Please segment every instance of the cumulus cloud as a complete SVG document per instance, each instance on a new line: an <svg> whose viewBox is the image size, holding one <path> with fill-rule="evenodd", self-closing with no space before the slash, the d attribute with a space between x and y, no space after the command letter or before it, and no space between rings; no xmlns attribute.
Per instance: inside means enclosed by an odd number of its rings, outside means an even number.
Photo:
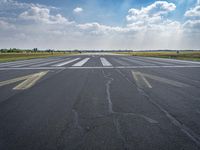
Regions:
<svg viewBox="0 0 200 150"><path fill-rule="evenodd" d="M200 17L200 5L197 5L196 7L189 9L191 10L186 11L185 16L188 17Z"/></svg>
<svg viewBox="0 0 200 150"><path fill-rule="evenodd" d="M183 27L185 31L189 32L198 33L199 35L200 31L200 5L197 5L200 3L196 3L198 4L194 7L185 12L184 16L186 16L188 20L183 24Z"/></svg>
<svg viewBox="0 0 200 150"><path fill-rule="evenodd" d="M185 26L185 29L192 29L194 31L199 33L200 31L200 20L190 20L186 21L183 25L184 28Z"/></svg>
<svg viewBox="0 0 200 150"><path fill-rule="evenodd" d="M167 19L167 16L168 14L176 9L176 5L172 3L169 3L165 1L157 1L152 4L148 6L144 7L143 7L140 9L131 8L128 12L128 14L126 17L126 18L128 22L127 26L129 29L133 29L151 34L154 34L151 32L158 32L161 34L165 35L169 35L174 32L174 31L179 32L181 27L180 23L177 21L173 21L169 19Z"/></svg>
<svg viewBox="0 0 200 150"><path fill-rule="evenodd" d="M30 9L24 12L19 15L19 18L26 20L32 20L38 22L38 21L41 22L52 24L62 24L69 23L67 19L60 14L52 15L50 14L50 10L47 8L40 7L36 6L32 6Z"/></svg>
<svg viewBox="0 0 200 150"><path fill-rule="evenodd" d="M31 47L45 48L66 49L64 48L93 49L167 49L174 49L193 48L200 47L197 41L199 34L191 38L192 32L199 33L200 26L200 22L197 18L199 9L197 7L190 9L185 13L186 21L183 23L169 19L167 15L176 9L176 5L165 1L157 1L150 5L139 9L132 8L127 12L126 21L126 25L122 26L111 26L95 22L78 23L74 21L69 20L58 11L52 11L56 8L50 6L46 6L37 4L23 3L11 0L0 0L0 7L6 12L12 13L16 15L2 18L0 16L0 31L1 35L0 40L1 46L6 47L33 48ZM83 9L78 7L74 9L74 13L79 13L83 11ZM18 11L13 11L14 7Z"/></svg>
<svg viewBox="0 0 200 150"><path fill-rule="evenodd" d="M129 13L126 18L128 22L129 21L134 22L140 21L138 22L147 22L154 23L161 20L163 15L165 15L172 11L174 11L176 8L175 4L166 2L167 1L157 1L152 4L146 7L142 7L141 9L137 9L133 8L129 10Z"/></svg>
<svg viewBox="0 0 200 150"><path fill-rule="evenodd" d="M83 12L83 8L79 7L77 7L72 11L75 13L79 13Z"/></svg>

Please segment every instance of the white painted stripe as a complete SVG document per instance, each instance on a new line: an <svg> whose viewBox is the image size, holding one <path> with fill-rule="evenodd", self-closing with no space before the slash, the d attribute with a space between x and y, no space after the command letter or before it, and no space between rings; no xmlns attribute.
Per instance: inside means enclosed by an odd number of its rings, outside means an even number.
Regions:
<svg viewBox="0 0 200 150"><path fill-rule="evenodd" d="M113 67L115 66L105 67L66 67L66 69L105 69L103 68L108 69L130 69L145 68L200 68L200 66L192 65L190 66L117 66Z"/></svg>
<svg viewBox="0 0 200 150"><path fill-rule="evenodd" d="M21 64L28 63L36 61L40 61L44 59L31 59L29 60L25 60L21 61L23 60L14 61L10 62L0 63L0 66L8 66Z"/></svg>
<svg viewBox="0 0 200 150"><path fill-rule="evenodd" d="M16 65L8 66L11 67L21 67L33 65L45 62L45 63L48 62L53 61L48 59L44 59L40 61L36 61L28 63L27 63Z"/></svg>
<svg viewBox="0 0 200 150"><path fill-rule="evenodd" d="M14 68L6 67L8 68L3 67L5 68L0 68L0 70L44 70L49 69L47 70L66 69L133 69L142 68L140 69L145 68L143 69L148 68L146 69L151 68L200 68L200 66L198 65L194 65L188 66L188 65L186 66L117 66L113 67L115 66L107 67L58 67L54 66L50 67L26 67Z"/></svg>
<svg viewBox="0 0 200 150"><path fill-rule="evenodd" d="M100 59L103 66L111 66L113 65L104 58L102 56Z"/></svg>
<svg viewBox="0 0 200 150"><path fill-rule="evenodd" d="M42 63L30 66L31 67L39 67L48 65L57 63L63 61L63 59L60 59L56 61L45 62L47 63ZM68 57L67 60L69 59ZM66 59L65 58L65 60L66 60Z"/></svg>
<svg viewBox="0 0 200 150"><path fill-rule="evenodd" d="M60 63L52 66L57 66L58 67L66 65L75 61L79 60L81 58L75 58L77 59L73 59L62 63Z"/></svg>
<svg viewBox="0 0 200 150"><path fill-rule="evenodd" d="M90 58L86 58L82 60L73 65L75 67L79 67L84 65Z"/></svg>

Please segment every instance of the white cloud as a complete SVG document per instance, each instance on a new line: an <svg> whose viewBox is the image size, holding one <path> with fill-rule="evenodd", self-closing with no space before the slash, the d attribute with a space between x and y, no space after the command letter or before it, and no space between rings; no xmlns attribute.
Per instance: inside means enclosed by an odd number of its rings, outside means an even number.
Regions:
<svg viewBox="0 0 200 150"><path fill-rule="evenodd" d="M67 19L61 15L60 14L52 15L50 14L50 10L47 8L40 7L36 6L32 6L30 9L24 12L19 15L19 18L26 20L32 20L38 22L38 21L40 22L52 24L65 24L69 23Z"/></svg>
<svg viewBox="0 0 200 150"><path fill-rule="evenodd" d="M176 8L175 4L166 2L167 1L157 1L152 4L146 7L142 7L141 9L137 9L133 8L129 10L129 13L126 18L128 22L135 22L139 21L140 22L144 22L155 23L161 20L163 16L169 13L170 12L175 10Z"/></svg>
<svg viewBox="0 0 200 150"><path fill-rule="evenodd" d="M199 42L197 42L199 38L200 22L199 20L191 16L196 16L197 9L194 8L189 10L184 15L190 18L184 23L168 19L168 14L176 9L175 4L164 1L157 1L150 5L139 9L131 8L126 17L127 21L125 26L111 26L95 22L78 23L73 21L70 21L57 10L52 7L42 5L26 3L22 3L10 0L0 0L5 4L0 5L0 12L2 7L4 12L15 13L16 17L14 16L4 17L4 19L0 18L0 35L0 42L2 47L6 47L33 48L31 47L46 48L65 49L69 48L74 49L74 48L83 49L170 49L195 48L200 46ZM82 11L84 9L80 8L74 11L77 13ZM197 33L195 37L192 36L195 32ZM13 11L14 7L18 11Z"/></svg>
<svg viewBox="0 0 200 150"><path fill-rule="evenodd" d="M182 25L186 28L184 29L192 29L192 30L200 32L200 20L189 20L187 21Z"/></svg>
<svg viewBox="0 0 200 150"><path fill-rule="evenodd" d="M79 13L83 12L83 8L79 7L77 7L72 11L75 13Z"/></svg>
<svg viewBox="0 0 200 150"><path fill-rule="evenodd" d="M200 32L200 5L196 5L196 6L192 8L185 12L184 17L185 15L188 19L183 25L183 27L186 32L190 32L194 33L194 32L199 34Z"/></svg>
<svg viewBox="0 0 200 150"><path fill-rule="evenodd" d="M200 17L200 5L195 6L197 7L192 8L189 10L185 12L185 16L188 17Z"/></svg>
<svg viewBox="0 0 200 150"><path fill-rule="evenodd" d="M14 25L2 20L0 20L0 30L4 30L15 29L15 26Z"/></svg>
<svg viewBox="0 0 200 150"><path fill-rule="evenodd" d="M168 13L169 13L175 10L176 9L176 5L172 3L169 3L165 1L157 1L152 4L146 7L142 7L141 9L137 9L133 8L128 11L128 16L127 14L126 18L128 22L127 27L132 29L136 29L145 32L150 32L148 31L155 32L160 32L163 34L168 35L171 33L173 33L173 30L179 31L181 26L179 22L170 20L168 19L167 18Z"/></svg>

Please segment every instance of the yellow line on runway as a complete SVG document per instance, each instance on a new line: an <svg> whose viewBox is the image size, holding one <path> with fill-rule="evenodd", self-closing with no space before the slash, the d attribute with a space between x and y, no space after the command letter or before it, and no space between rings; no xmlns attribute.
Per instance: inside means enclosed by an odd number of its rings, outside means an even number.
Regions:
<svg viewBox="0 0 200 150"><path fill-rule="evenodd" d="M45 72L41 72L25 76L16 78L14 79L12 79L0 82L0 87L3 86L7 85L21 81L23 81L23 82L19 84L15 87L12 89L17 90L23 90L27 89L31 87L40 79L48 73L48 71L43 71Z"/></svg>
<svg viewBox="0 0 200 150"><path fill-rule="evenodd" d="M135 80L137 85L141 87L145 85L146 86L149 88L152 88L152 86L146 78L152 79L153 80L158 81L162 83L164 83L172 86L179 87L189 87L189 85L187 85L187 84L176 81L161 77L153 75L143 73L139 72L136 72L132 71L133 77Z"/></svg>
<svg viewBox="0 0 200 150"><path fill-rule="evenodd" d="M152 86L148 81L143 75L142 73L138 72L136 72L132 71L132 74L135 80L137 85L141 87L144 86L150 88L152 88Z"/></svg>
<svg viewBox="0 0 200 150"><path fill-rule="evenodd" d="M31 75L29 78L12 89L17 90L24 90L29 88L33 86L37 81L48 73L48 71L44 71L46 72L42 72Z"/></svg>

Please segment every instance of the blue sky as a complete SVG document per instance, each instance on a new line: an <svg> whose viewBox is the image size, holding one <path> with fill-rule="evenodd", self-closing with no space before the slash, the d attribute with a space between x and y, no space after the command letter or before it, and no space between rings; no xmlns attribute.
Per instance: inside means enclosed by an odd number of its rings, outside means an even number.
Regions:
<svg viewBox="0 0 200 150"><path fill-rule="evenodd" d="M126 22L125 17L127 14L128 10L134 7L135 8L139 8L147 6L156 1L154 0L61 0L57 1L53 0L19 0L19 2L25 2L43 4L49 6L53 6L59 8L61 13L65 16L70 19L74 19L78 22L84 23L87 22L96 22L103 23L109 25L124 25ZM171 2L177 5L177 9L171 14L171 18L174 19L180 20L182 21L185 11L196 4L196 0L167 0L167 2ZM73 14L73 9L77 7L80 7L84 9L84 13L78 16Z"/></svg>
<svg viewBox="0 0 200 150"><path fill-rule="evenodd" d="M48 48L61 49L200 49L200 45L198 41L200 38L200 8L198 0L163 0L159 1L153 0L61 0L57 1L53 0L0 0L0 34L3 35L0 39L0 48L7 48L11 47L24 48L31 48L36 47L44 49Z"/></svg>

